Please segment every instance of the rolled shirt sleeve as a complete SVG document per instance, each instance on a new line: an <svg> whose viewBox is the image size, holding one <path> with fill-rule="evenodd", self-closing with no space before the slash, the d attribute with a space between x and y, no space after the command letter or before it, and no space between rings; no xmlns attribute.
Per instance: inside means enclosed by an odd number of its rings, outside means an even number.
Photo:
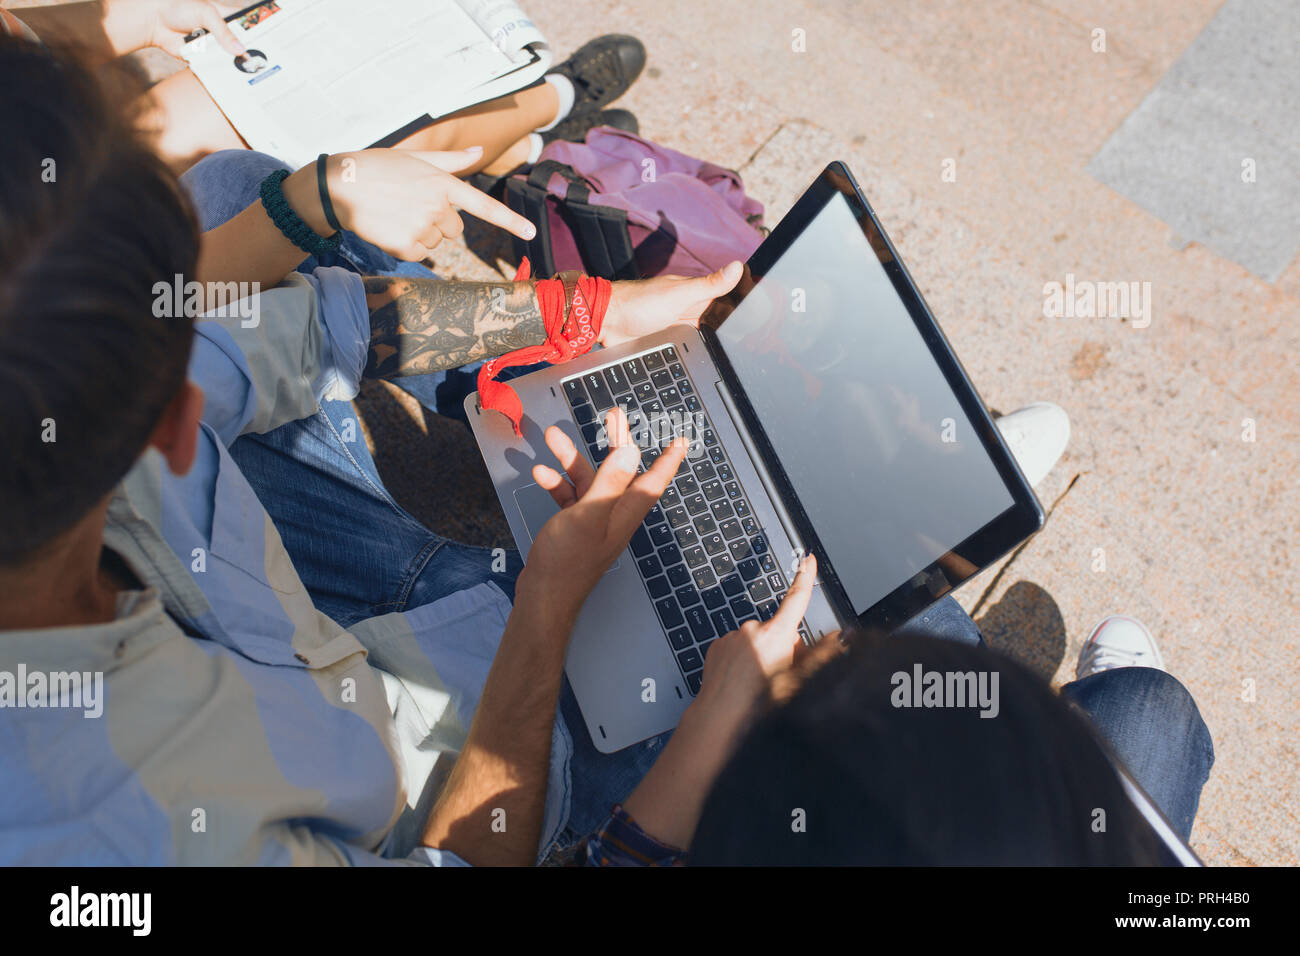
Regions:
<svg viewBox="0 0 1300 956"><path fill-rule="evenodd" d="M226 315L207 314L198 319L189 376L205 393L204 419L227 445L245 433L266 433L286 423L312 415L323 400L351 400L358 393L371 333L362 277L340 267L317 268L310 274L293 273L281 284L226 310Z"/></svg>

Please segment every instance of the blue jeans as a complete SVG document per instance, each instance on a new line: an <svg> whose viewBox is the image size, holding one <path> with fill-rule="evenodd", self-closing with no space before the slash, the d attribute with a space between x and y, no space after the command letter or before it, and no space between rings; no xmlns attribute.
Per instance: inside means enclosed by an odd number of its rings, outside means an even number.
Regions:
<svg viewBox="0 0 1300 956"><path fill-rule="evenodd" d="M237 439L230 451L270 515L299 574L318 608L344 626L374 615L417 607L491 579L511 597L521 564L517 552L508 550L505 571L493 572L490 551L458 543L433 533L400 507L387 491L363 439L352 403L327 401L315 415L264 434ZM1190 695L1175 679L1157 670L1135 668L1109 671L1066 686L1062 693L1086 711L1134 776L1185 837L1189 831L1214 756L1209 734ZM654 762L668 734L607 756L594 749L570 686L563 682L558 711L573 741L571 814L558 849L574 845L602 822L612 805L624 799ZM182 177L204 230L214 228L258 201L259 181L285 164L262 154L231 149L205 158ZM436 276L425 267L399 261L352 234L345 234L340 250L329 257L308 257L298 269L338 265L366 275ZM982 646L979 628L950 595L900 627L899 635L926 634ZM460 403L474 384L466 369L400 380L400 384L435 411L462 418Z"/></svg>

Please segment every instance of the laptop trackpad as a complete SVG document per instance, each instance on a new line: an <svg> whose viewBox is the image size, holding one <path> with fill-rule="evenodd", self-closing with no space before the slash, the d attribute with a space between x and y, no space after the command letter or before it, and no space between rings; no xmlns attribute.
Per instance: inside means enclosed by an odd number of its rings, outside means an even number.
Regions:
<svg viewBox="0 0 1300 956"><path fill-rule="evenodd" d="M548 491L534 483L519 488L513 493L529 537L530 544L534 540L544 524L560 510ZM616 560L609 570L614 570L620 566L620 562Z"/></svg>

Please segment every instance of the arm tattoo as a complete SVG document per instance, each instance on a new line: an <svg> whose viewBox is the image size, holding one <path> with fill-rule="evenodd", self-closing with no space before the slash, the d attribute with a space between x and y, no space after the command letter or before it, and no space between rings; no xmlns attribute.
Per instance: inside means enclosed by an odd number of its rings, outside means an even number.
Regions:
<svg viewBox="0 0 1300 956"><path fill-rule="evenodd" d="M370 377L397 377L448 369L546 341L545 328L531 283L450 281L414 278L367 277L364 281L371 322L371 333L365 374Z"/></svg>

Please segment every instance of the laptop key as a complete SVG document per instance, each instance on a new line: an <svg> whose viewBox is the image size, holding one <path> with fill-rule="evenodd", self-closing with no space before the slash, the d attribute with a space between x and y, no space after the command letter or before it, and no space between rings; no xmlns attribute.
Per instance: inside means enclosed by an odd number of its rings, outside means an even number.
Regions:
<svg viewBox="0 0 1300 956"><path fill-rule="evenodd" d="M638 526L634 532L631 539L630 545L633 555L638 558L644 557L652 552L654 548L648 534L643 526Z"/></svg>
<svg viewBox="0 0 1300 956"><path fill-rule="evenodd" d="M647 377L641 358L634 358L628 360L623 363L623 368L629 382L634 384L645 381Z"/></svg>
<svg viewBox="0 0 1300 956"><path fill-rule="evenodd" d="M563 383L567 400L572 408L587 401L587 394L580 379L569 379Z"/></svg>
<svg viewBox="0 0 1300 956"><path fill-rule="evenodd" d="M739 622L757 616L757 610L752 603L743 597L738 597L731 600L729 607L736 617Z"/></svg>
<svg viewBox="0 0 1300 956"><path fill-rule="evenodd" d="M729 574L736 568L733 560L729 554L721 554L711 559L710 563L713 569L720 577Z"/></svg>
<svg viewBox="0 0 1300 956"><path fill-rule="evenodd" d="M683 365L679 362L673 364L668 368L674 378L685 378L686 372Z"/></svg>
<svg viewBox="0 0 1300 956"><path fill-rule="evenodd" d="M708 534L717 530L717 523L711 515L707 513L703 513L693 518L693 525L700 534Z"/></svg>
<svg viewBox="0 0 1300 956"><path fill-rule="evenodd" d="M693 695L697 695L702 685L702 670L686 674L686 679L690 693Z"/></svg>
<svg viewBox="0 0 1300 956"><path fill-rule="evenodd" d="M745 534L751 537L759 533L760 528L756 520L751 516L744 518L741 525Z"/></svg>
<svg viewBox="0 0 1300 956"><path fill-rule="evenodd" d="M664 368L666 364L663 357L657 353L651 353L644 356L642 360L646 370L651 371Z"/></svg>
<svg viewBox="0 0 1300 956"><path fill-rule="evenodd" d="M701 460L692 467L697 480L702 481L716 477L716 471L713 465L706 460Z"/></svg>
<svg viewBox="0 0 1300 956"><path fill-rule="evenodd" d="M768 575L767 580L768 585L773 593L779 593L785 589L784 581L779 574L773 573Z"/></svg>
<svg viewBox="0 0 1300 956"><path fill-rule="evenodd" d="M693 387L688 379L682 378L677 384L678 389L683 396L690 396L693 392Z"/></svg>
<svg viewBox="0 0 1300 956"><path fill-rule="evenodd" d="M732 597L744 591L745 589L745 584L741 577L736 575L732 575L722 580L722 587L724 592L728 597Z"/></svg>
<svg viewBox="0 0 1300 956"><path fill-rule="evenodd" d="M701 605L697 605L686 611L685 620L697 642L710 639L714 634L707 610Z"/></svg>
<svg viewBox="0 0 1300 956"><path fill-rule="evenodd" d="M715 446L708 449L708 454L709 458L716 466L726 462L726 458L725 454L720 446Z"/></svg>
<svg viewBox="0 0 1300 956"><path fill-rule="evenodd" d="M696 587L702 590L713 587L716 583L716 578L712 570L707 567L701 567L692 571L692 577Z"/></svg>
<svg viewBox="0 0 1300 956"><path fill-rule="evenodd" d="M731 554L735 560L739 562L751 557L752 554L749 542L744 539L740 539L731 543L729 547Z"/></svg>
<svg viewBox="0 0 1300 956"><path fill-rule="evenodd" d="M716 640L709 640L698 645L698 650L702 659L707 660L708 650Z"/></svg>
<svg viewBox="0 0 1300 956"><path fill-rule="evenodd" d="M684 650L691 647L694 642L693 636L688 628L682 627L668 632L668 638L671 645L675 650Z"/></svg>
<svg viewBox="0 0 1300 956"><path fill-rule="evenodd" d="M606 383L613 394L621 394L631 391L631 384L625 374L621 365L613 365L605 368L603 372Z"/></svg>
<svg viewBox="0 0 1300 956"><path fill-rule="evenodd" d="M736 621L728 608L724 607L711 613L711 621L716 632L721 636L725 635L737 629Z"/></svg>
<svg viewBox="0 0 1300 956"><path fill-rule="evenodd" d="M651 401L656 398L656 393L652 384L648 381L643 381L638 384L634 385L632 394L639 402L643 403Z"/></svg>
<svg viewBox="0 0 1300 956"><path fill-rule="evenodd" d="M721 587L713 587L703 591L701 595L703 602L708 609L714 610L726 604L726 597Z"/></svg>
<svg viewBox="0 0 1300 956"><path fill-rule="evenodd" d="M750 582L761 575L761 569L757 561L752 558L739 562L738 567L739 572L746 582Z"/></svg>
<svg viewBox="0 0 1300 956"><path fill-rule="evenodd" d="M672 385L673 381L673 377L670 371L665 368L661 368L651 373L650 378L656 389L662 390Z"/></svg>
<svg viewBox="0 0 1300 956"><path fill-rule="evenodd" d="M716 533L706 536L701 540L705 551L709 556L715 556L725 551L727 546L720 534Z"/></svg>
<svg viewBox="0 0 1300 956"><path fill-rule="evenodd" d="M751 512L749 506L745 500L743 498L733 501L735 514L743 518L749 516Z"/></svg>
<svg viewBox="0 0 1300 956"><path fill-rule="evenodd" d="M580 426L594 422L596 418L596 413L591 405L585 403L577 405L573 409L574 417Z"/></svg>
<svg viewBox="0 0 1300 956"><path fill-rule="evenodd" d="M681 611L674 600L670 596L657 601L654 605L662 623L665 629L671 629L681 626L685 621Z"/></svg>
<svg viewBox="0 0 1300 956"><path fill-rule="evenodd" d="M684 499L685 507L689 514L693 516L698 515L708 510L708 506L703 496L699 494L694 494Z"/></svg>
<svg viewBox="0 0 1300 956"><path fill-rule="evenodd" d="M671 508L666 511L666 515L669 525L675 529L681 528L689 525L691 521L690 516L683 505Z"/></svg>
<svg viewBox="0 0 1300 956"><path fill-rule="evenodd" d="M684 552L685 561L687 566L693 569L709 561L702 547L693 547Z"/></svg>
<svg viewBox="0 0 1300 956"><path fill-rule="evenodd" d="M693 395L690 395L684 399L684 404L688 411L694 413L699 412L702 407L697 397ZM684 382L679 385L679 390L682 390L681 386L689 383Z"/></svg>
<svg viewBox="0 0 1300 956"><path fill-rule="evenodd" d="M674 539L672 528L665 524L652 526L649 530L650 538L656 548L661 548L671 543Z"/></svg>
<svg viewBox="0 0 1300 956"><path fill-rule="evenodd" d="M770 598L772 593L765 580L760 578L749 584L748 590L751 600L756 603L760 603Z"/></svg>
<svg viewBox="0 0 1300 956"><path fill-rule="evenodd" d="M741 498L741 491L737 482L732 482L725 484L725 490L728 498L734 501L736 499Z"/></svg>
<svg viewBox="0 0 1300 956"><path fill-rule="evenodd" d="M766 621L771 619L776 613L779 607L778 601L770 600L760 605L758 609L760 619Z"/></svg>
<svg viewBox="0 0 1300 956"><path fill-rule="evenodd" d="M677 654L678 659L681 666L684 671L689 671L702 668L703 664L703 660L698 650L693 647Z"/></svg>
<svg viewBox="0 0 1300 956"><path fill-rule="evenodd" d="M667 596L671 593L672 589L670 584L665 576L660 575L647 580L647 588L652 598L656 600Z"/></svg>
<svg viewBox="0 0 1300 956"><path fill-rule="evenodd" d="M667 363L673 363L678 361L678 357L674 347L669 346L659 353Z"/></svg>
<svg viewBox="0 0 1300 956"><path fill-rule="evenodd" d="M692 586L688 585L677 589L674 593L680 607L685 608L700 603L700 596L698 591Z"/></svg>
<svg viewBox="0 0 1300 956"><path fill-rule="evenodd" d="M769 546L765 536L760 534L751 539L751 543L754 553L760 555L765 553L769 550Z"/></svg>
<svg viewBox="0 0 1300 956"><path fill-rule="evenodd" d="M666 575L670 584L674 588L681 588L689 584L691 580L690 573L686 566L679 564L669 568Z"/></svg>
<svg viewBox="0 0 1300 956"><path fill-rule="evenodd" d="M693 476L685 476L677 479L675 483L681 493L685 496L693 495L699 492L700 488L699 484Z"/></svg>
<svg viewBox="0 0 1300 956"><path fill-rule="evenodd" d="M724 499L715 502L710 506L714 517L721 521L730 518L734 515L734 509L732 503Z"/></svg>
<svg viewBox="0 0 1300 956"><path fill-rule="evenodd" d="M734 519L731 519L723 522L720 529L723 536L729 541L742 536L743 532L740 523Z"/></svg>
<svg viewBox="0 0 1300 956"><path fill-rule="evenodd" d="M600 371L587 372L583 377L582 383L586 389L597 411L603 411L613 406L614 402L613 394L609 389Z"/></svg>
<svg viewBox="0 0 1300 956"><path fill-rule="evenodd" d="M687 418L684 407L681 404L681 397L679 391L676 387L671 387L665 388L661 387L659 393L660 399L668 409L671 414L675 408L677 410L674 420L680 422Z"/></svg>
<svg viewBox="0 0 1300 956"><path fill-rule="evenodd" d="M760 564L764 573L772 574L777 571L777 566L774 558L770 552L763 554L760 558Z"/></svg>
<svg viewBox="0 0 1300 956"><path fill-rule="evenodd" d="M710 502L720 499L724 496L723 484L715 478L702 483L701 487L701 491Z"/></svg>
<svg viewBox="0 0 1300 956"><path fill-rule="evenodd" d="M651 555L640 559L637 563L639 571L644 578L651 578L661 573L663 569L657 557Z"/></svg>
<svg viewBox="0 0 1300 956"><path fill-rule="evenodd" d="M675 543L670 543L659 548L657 553L659 558L663 563L665 567L680 563L682 559L681 553Z"/></svg>
<svg viewBox="0 0 1300 956"><path fill-rule="evenodd" d="M681 496L679 491L670 485L665 491L660 500L660 504L666 509L677 507L681 502Z"/></svg>
<svg viewBox="0 0 1300 956"><path fill-rule="evenodd" d="M699 543L699 539L696 529L688 525L676 530L675 533L678 545L683 548L695 546Z"/></svg>
<svg viewBox="0 0 1300 956"><path fill-rule="evenodd" d="M643 523L648 526L662 524L665 520L665 515L662 509L657 505L650 508Z"/></svg>

